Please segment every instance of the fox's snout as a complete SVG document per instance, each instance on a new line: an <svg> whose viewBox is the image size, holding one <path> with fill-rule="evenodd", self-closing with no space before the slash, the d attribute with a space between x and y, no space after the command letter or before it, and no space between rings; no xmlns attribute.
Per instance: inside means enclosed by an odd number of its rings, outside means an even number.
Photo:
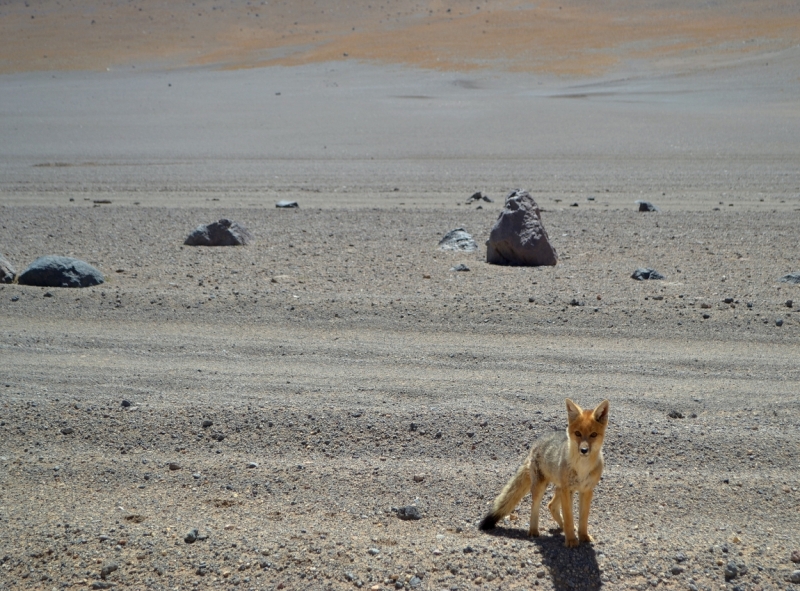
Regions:
<svg viewBox="0 0 800 591"><path fill-rule="evenodd" d="M582 455L586 455L589 453L590 449L588 445L589 444L583 443L580 447L580 452Z"/></svg>

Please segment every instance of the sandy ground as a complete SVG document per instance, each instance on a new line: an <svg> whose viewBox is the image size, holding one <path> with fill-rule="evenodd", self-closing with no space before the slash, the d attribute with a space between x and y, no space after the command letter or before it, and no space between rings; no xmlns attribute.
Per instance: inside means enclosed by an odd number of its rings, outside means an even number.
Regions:
<svg viewBox="0 0 800 591"><path fill-rule="evenodd" d="M797 232L800 216L800 77L795 6L785 3L707 5L540 3L346 3L196 3L196 20L162 2L5 4L0 10L0 252L19 270L44 253L79 257L103 270L106 284L81 290L0 285L0 588L305 589L794 589L792 552L800 553L800 463L798 459L800 288L777 280L799 270ZM491 534L475 527L536 436L565 426L565 397L587 407L611 399L605 475L597 490L589 523L596 542L567 550L545 510L543 537L527 538L528 503ZM487 266L483 245L508 189L527 187L536 198L561 262L550 269ZM181 245L194 226L224 217L238 220L256 236L249 246L214 249ZM438 239L456 226L466 228L482 247L469 255L440 251ZM664 281L635 282L629 275L643 265L663 272ZM514 42L499 47L474 30L484 26ZM418 506L422 520L401 520L397 508ZM636 199L654 201L660 213L637 213ZM495 202L467 205L467 197L480 189ZM279 199L298 200L299 210L276 210ZM155 35L137 36L152 16Z"/></svg>

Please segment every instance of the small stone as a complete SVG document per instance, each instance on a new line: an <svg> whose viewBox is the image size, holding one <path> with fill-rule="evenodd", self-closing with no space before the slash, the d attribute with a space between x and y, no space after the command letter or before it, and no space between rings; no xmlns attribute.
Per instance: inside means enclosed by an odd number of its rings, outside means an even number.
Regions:
<svg viewBox="0 0 800 591"><path fill-rule="evenodd" d="M450 271L457 272L470 272L470 268L465 264L461 263L459 264L454 266L450 268Z"/></svg>
<svg viewBox="0 0 800 591"><path fill-rule="evenodd" d="M638 211L641 212L657 212L660 210L655 205L650 202L642 200L638 200L634 202L639 206Z"/></svg>
<svg viewBox="0 0 800 591"><path fill-rule="evenodd" d="M786 307L791 308L793 307L793 300L790 299L786 301L785 304Z"/></svg>
<svg viewBox="0 0 800 591"><path fill-rule="evenodd" d="M113 586L110 582L104 581L96 581L92 584L91 588L96 590L103 589L109 589Z"/></svg>
<svg viewBox="0 0 800 591"><path fill-rule="evenodd" d="M207 420L203 420L201 424L203 428L207 428L212 426L213 425L213 421L206 419Z"/></svg>
<svg viewBox="0 0 800 591"><path fill-rule="evenodd" d="M636 280L662 280L665 278L662 274L657 271L653 269L647 268L637 268L630 277Z"/></svg>
<svg viewBox="0 0 800 591"><path fill-rule="evenodd" d="M276 208L299 208L299 205L297 201L281 200L275 204Z"/></svg>
<svg viewBox="0 0 800 591"><path fill-rule="evenodd" d="M413 576L408 580L407 585L412 589L420 587L422 583L422 581L419 577L415 576Z"/></svg>
<svg viewBox="0 0 800 591"><path fill-rule="evenodd" d="M43 294L43 297L48 298L52 298L53 296L53 294L52 293L48 291Z"/></svg>
<svg viewBox="0 0 800 591"><path fill-rule="evenodd" d="M674 575L679 575L685 571L684 567L680 565L673 565L671 568L670 572Z"/></svg>
<svg viewBox="0 0 800 591"><path fill-rule="evenodd" d="M423 482L425 477L424 474L415 474L413 477L413 481L418 483Z"/></svg>
<svg viewBox="0 0 800 591"><path fill-rule="evenodd" d="M201 474L199 473L194 473L193 472L192 477L197 480L201 478Z"/></svg>
<svg viewBox="0 0 800 591"><path fill-rule="evenodd" d="M247 468L249 469L253 469L258 468L258 463L254 462L250 462L247 464Z"/></svg>
<svg viewBox="0 0 800 591"><path fill-rule="evenodd" d="M795 563L800 563L800 550L794 550L791 555L791 561Z"/></svg>
<svg viewBox="0 0 800 591"><path fill-rule="evenodd" d="M402 520L418 520L422 518L422 516L419 510L416 506L411 505L409 506L400 507L397 512L398 517Z"/></svg>
<svg viewBox="0 0 800 591"><path fill-rule="evenodd" d="M462 552L465 554L473 553L474 551L474 550L471 546L467 546L463 548Z"/></svg>
<svg viewBox="0 0 800 591"><path fill-rule="evenodd" d="M668 413L668 417L674 419L683 419L684 415L680 412L676 410L672 410Z"/></svg>
<svg viewBox="0 0 800 591"><path fill-rule="evenodd" d="M187 532L184 538L184 543L191 544L197 541L200 532L196 529L192 529Z"/></svg>
<svg viewBox="0 0 800 591"><path fill-rule="evenodd" d="M379 553L380 555L380 550L377 548L370 548L368 551L370 555L375 556L377 556Z"/></svg>
<svg viewBox="0 0 800 591"><path fill-rule="evenodd" d="M19 296L15 295L11 298L12 303L13 302L15 302L19 301Z"/></svg>
<svg viewBox="0 0 800 591"><path fill-rule="evenodd" d="M457 228L448 232L438 243L439 248L443 250L449 250L465 252L472 252L478 249L478 245L470 234L463 228Z"/></svg>
<svg viewBox="0 0 800 591"><path fill-rule="evenodd" d="M115 562L111 562L104 565L101 569L100 574L101 578L105 580L108 576L110 574L115 571L119 569L119 565Z"/></svg>
<svg viewBox="0 0 800 591"><path fill-rule="evenodd" d="M674 558L676 562L681 563L686 561L687 557L684 553L680 552L676 554Z"/></svg>
<svg viewBox="0 0 800 591"><path fill-rule="evenodd" d="M794 570L789 576L789 581L795 584L800 584L800 570Z"/></svg>
<svg viewBox="0 0 800 591"><path fill-rule="evenodd" d="M121 405L123 408L127 408L131 406L131 402L127 400L122 400Z"/></svg>
<svg viewBox="0 0 800 591"><path fill-rule="evenodd" d="M167 464L170 471L176 471L181 469L181 467L178 463L174 462L171 462Z"/></svg>
<svg viewBox="0 0 800 591"><path fill-rule="evenodd" d="M703 313L702 316L703 319L709 319L711 317L710 314L706 313Z"/></svg>
<svg viewBox="0 0 800 591"><path fill-rule="evenodd" d="M778 281L780 282L796 284L800 284L800 272L793 272L788 274L781 277Z"/></svg>
<svg viewBox="0 0 800 591"><path fill-rule="evenodd" d="M356 576L354 573L350 572L346 572L344 576L347 581L351 582L355 581L357 577Z"/></svg>
<svg viewBox="0 0 800 591"><path fill-rule="evenodd" d="M74 431L75 430L71 427L66 427L61 429L61 433L64 435L69 435L73 433Z"/></svg>
<svg viewBox="0 0 800 591"><path fill-rule="evenodd" d="M783 325L784 321L782 318L779 318L775 320L775 324L777 327L781 327Z"/></svg>
<svg viewBox="0 0 800 591"><path fill-rule="evenodd" d="M739 575L739 569L734 562L728 562L724 570L724 576L726 580L731 580L735 578Z"/></svg>

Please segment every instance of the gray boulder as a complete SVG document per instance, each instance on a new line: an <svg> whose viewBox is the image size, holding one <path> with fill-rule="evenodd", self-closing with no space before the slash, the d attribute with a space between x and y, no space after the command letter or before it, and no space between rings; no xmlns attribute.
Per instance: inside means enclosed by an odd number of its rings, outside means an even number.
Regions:
<svg viewBox="0 0 800 591"><path fill-rule="evenodd" d="M800 272L794 272L783 276L777 281L781 282L795 284L800 284Z"/></svg>
<svg viewBox="0 0 800 591"><path fill-rule="evenodd" d="M466 252L471 252L477 250L478 246L472 236L462 228L457 228L447 233L439 242L439 247L443 250L450 250Z"/></svg>
<svg viewBox="0 0 800 591"><path fill-rule="evenodd" d="M228 246L245 245L253 238L248 230L237 222L233 222L224 218L210 224L198 226L186 239L183 244L193 246Z"/></svg>
<svg viewBox="0 0 800 591"><path fill-rule="evenodd" d="M37 258L18 278L18 284L47 287L88 287L104 283L103 274L97 269L84 261L69 257L50 255Z"/></svg>
<svg viewBox="0 0 800 591"><path fill-rule="evenodd" d="M541 220L541 214L537 204L529 193L523 190L513 190L506 196L504 208L491 231L487 245L487 262L492 264L526 266L552 266L557 264L557 254L549 239Z"/></svg>
<svg viewBox="0 0 800 591"><path fill-rule="evenodd" d="M0 253L0 283L8 284L13 282L16 276L16 271L8 260Z"/></svg>

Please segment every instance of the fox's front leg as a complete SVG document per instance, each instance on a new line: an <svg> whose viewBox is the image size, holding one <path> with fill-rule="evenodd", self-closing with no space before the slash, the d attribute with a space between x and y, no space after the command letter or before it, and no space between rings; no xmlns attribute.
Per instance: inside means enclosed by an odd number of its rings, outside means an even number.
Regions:
<svg viewBox="0 0 800 591"><path fill-rule="evenodd" d="M579 520L578 535L580 541L592 542L593 538L588 533L588 520L591 502L593 495L593 489L590 489L585 492L579 492Z"/></svg>
<svg viewBox="0 0 800 591"><path fill-rule="evenodd" d="M560 488L561 512L563 521L562 525L565 537L565 546L570 547L574 547L579 545L579 540L575 535L573 514L572 507L572 491L567 487Z"/></svg>

